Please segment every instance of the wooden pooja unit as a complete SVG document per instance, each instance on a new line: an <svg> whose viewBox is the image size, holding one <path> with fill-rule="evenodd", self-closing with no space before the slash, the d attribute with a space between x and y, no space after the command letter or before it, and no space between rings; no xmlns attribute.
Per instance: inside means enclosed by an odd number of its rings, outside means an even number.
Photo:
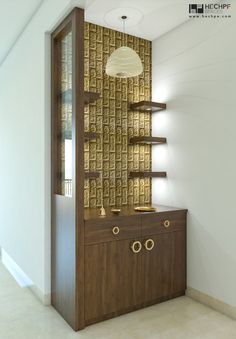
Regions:
<svg viewBox="0 0 236 339"><path fill-rule="evenodd" d="M134 206L122 205L120 215L114 215L111 211L111 207L106 207L106 217L99 217L99 208L84 208L84 180L98 178L100 172L84 172L84 145L92 140L96 142L101 137L101 133L91 132L84 132L84 106L99 99L99 93L84 92L84 10L76 8L72 12L52 34L52 237L52 304L74 330L81 330L87 325L185 294L186 285L186 210L162 206L155 206L157 211L146 213L134 211ZM133 110L150 111L165 109L165 104L144 101L133 105ZM145 144L166 143L166 138L149 137L131 137L130 144ZM132 178L141 177L166 177L166 172L150 172L132 171L126 175Z"/></svg>

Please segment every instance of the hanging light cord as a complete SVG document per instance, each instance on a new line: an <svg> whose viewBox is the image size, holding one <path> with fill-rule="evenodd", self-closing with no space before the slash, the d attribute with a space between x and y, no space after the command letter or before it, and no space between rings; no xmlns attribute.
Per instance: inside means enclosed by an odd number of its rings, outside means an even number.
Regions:
<svg viewBox="0 0 236 339"><path fill-rule="evenodd" d="M121 18L123 22L123 45L125 45L125 21L127 20L127 16L126 15L122 15Z"/></svg>
<svg viewBox="0 0 236 339"><path fill-rule="evenodd" d="M122 16L123 24L123 32L125 35L125 21L127 17L126 16Z"/></svg>

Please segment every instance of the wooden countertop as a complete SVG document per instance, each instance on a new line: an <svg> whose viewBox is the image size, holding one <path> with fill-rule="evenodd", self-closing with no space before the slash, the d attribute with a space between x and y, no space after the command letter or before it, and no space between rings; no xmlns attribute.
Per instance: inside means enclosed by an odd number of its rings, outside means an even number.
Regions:
<svg viewBox="0 0 236 339"><path fill-rule="evenodd" d="M134 206L135 207L139 205L127 205L125 206L121 206L121 211L119 214L115 214L111 212L112 207L107 207L105 208L106 212L106 216L99 216L99 214L100 208L85 208L84 211L84 220L99 219L99 220L104 219L114 219L118 217L130 216L139 215L147 215L155 213L160 213L164 212L177 211L181 210L187 212L187 209L168 206L158 205L151 205L156 208L156 211L152 212L138 212L134 210Z"/></svg>

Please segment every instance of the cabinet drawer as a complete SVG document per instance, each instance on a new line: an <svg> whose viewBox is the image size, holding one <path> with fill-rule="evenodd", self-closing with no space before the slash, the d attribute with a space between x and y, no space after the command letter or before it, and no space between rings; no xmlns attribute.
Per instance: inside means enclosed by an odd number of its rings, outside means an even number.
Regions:
<svg viewBox="0 0 236 339"><path fill-rule="evenodd" d="M186 224L186 213L185 209L180 211L162 212L159 214L142 215L142 235L145 236L155 234L168 232L185 230Z"/></svg>
<svg viewBox="0 0 236 339"><path fill-rule="evenodd" d="M113 219L97 219L85 221L85 244L92 244L110 241L141 237L141 218L134 216L125 217L117 217Z"/></svg>

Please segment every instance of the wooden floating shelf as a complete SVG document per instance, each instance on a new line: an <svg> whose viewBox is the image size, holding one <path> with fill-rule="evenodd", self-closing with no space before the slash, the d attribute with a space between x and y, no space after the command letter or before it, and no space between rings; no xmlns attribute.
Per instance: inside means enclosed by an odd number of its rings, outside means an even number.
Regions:
<svg viewBox="0 0 236 339"><path fill-rule="evenodd" d="M87 179L95 179L100 177L100 173L98 172L85 172L84 174L84 178Z"/></svg>
<svg viewBox="0 0 236 339"><path fill-rule="evenodd" d="M159 137L145 136L140 136L138 137L134 137L130 138L130 143L133 144L165 144L167 141L167 139L163 137Z"/></svg>
<svg viewBox="0 0 236 339"><path fill-rule="evenodd" d="M84 104L86 105L92 103L93 103L99 98L100 94L95 92L84 91ZM61 95L61 99L63 103L68 104L72 104L72 89L68 89L68 90L62 92Z"/></svg>
<svg viewBox="0 0 236 339"><path fill-rule="evenodd" d="M95 132L84 132L84 137L85 141L96 139L100 137L100 134Z"/></svg>
<svg viewBox="0 0 236 339"><path fill-rule="evenodd" d="M149 101L141 101L136 103L130 104L130 109L134 111L147 112L153 113L154 112L161 111L166 109L166 104L162 103L155 102Z"/></svg>
<svg viewBox="0 0 236 339"><path fill-rule="evenodd" d="M167 177L167 173L165 172L130 172L129 174L129 178L133 178L137 177L144 178L163 178Z"/></svg>
<svg viewBox="0 0 236 339"><path fill-rule="evenodd" d="M92 103L94 103L98 98L99 100L100 95L101 94L93 92L85 91L84 93L85 97L84 101L85 105Z"/></svg>

